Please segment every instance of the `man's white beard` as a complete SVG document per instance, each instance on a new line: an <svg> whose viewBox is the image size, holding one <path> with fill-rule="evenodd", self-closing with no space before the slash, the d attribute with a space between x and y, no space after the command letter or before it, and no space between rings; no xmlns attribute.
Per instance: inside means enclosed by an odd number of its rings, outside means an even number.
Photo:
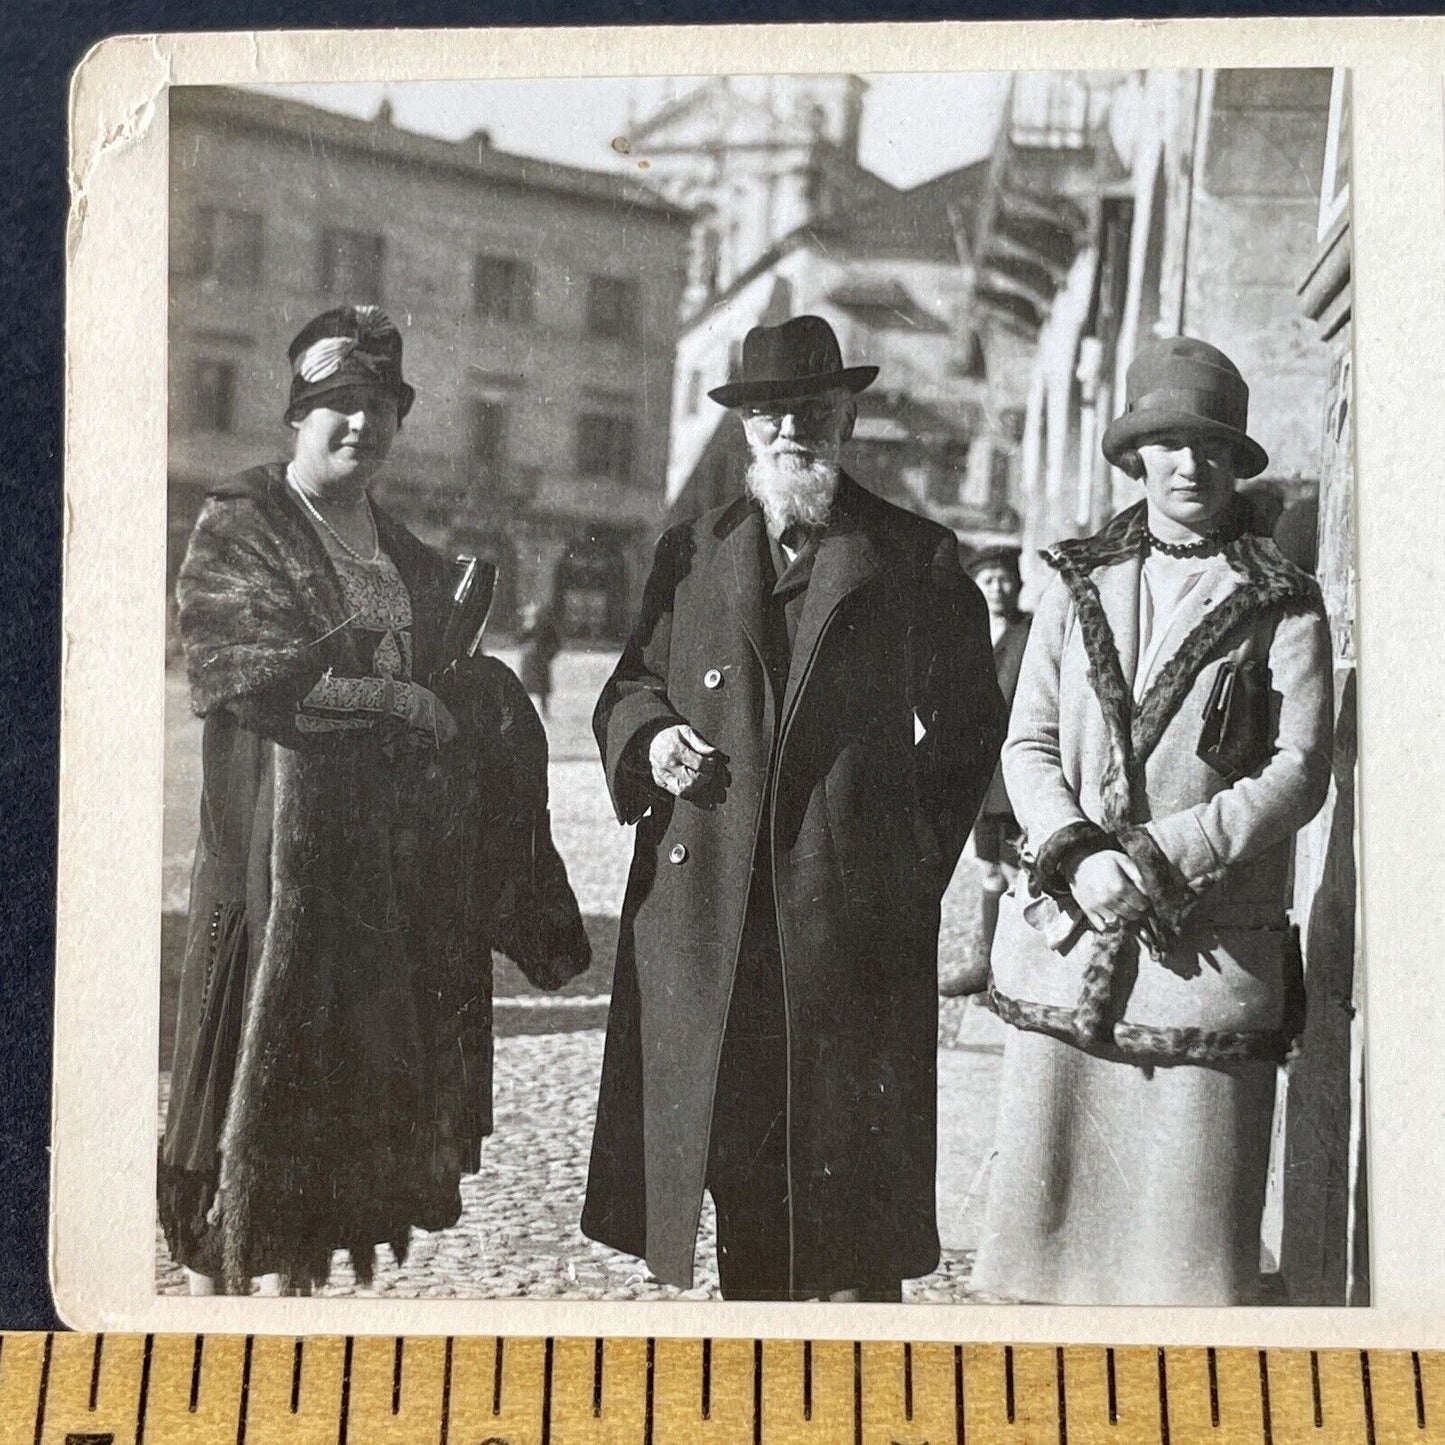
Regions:
<svg viewBox="0 0 1445 1445"><path fill-rule="evenodd" d="M761 504L769 534L779 539L787 529L795 524L810 528L822 527L828 520L838 483L839 467L837 463L818 459L799 452L754 451L746 479L748 491Z"/></svg>

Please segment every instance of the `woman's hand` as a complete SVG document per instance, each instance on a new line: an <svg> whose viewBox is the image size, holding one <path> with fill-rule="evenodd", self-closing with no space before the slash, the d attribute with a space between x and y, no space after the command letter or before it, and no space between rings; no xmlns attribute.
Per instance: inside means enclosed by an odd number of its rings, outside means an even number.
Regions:
<svg viewBox="0 0 1445 1445"><path fill-rule="evenodd" d="M412 704L407 717L408 726L437 745L449 744L457 735L458 727L454 717L444 703L434 692L419 684L412 683Z"/></svg>
<svg viewBox="0 0 1445 1445"><path fill-rule="evenodd" d="M1150 905L1142 877L1133 861L1124 853L1113 849L1089 853L1070 869L1067 879L1071 892L1095 929L1103 930L1117 928L1148 916Z"/></svg>

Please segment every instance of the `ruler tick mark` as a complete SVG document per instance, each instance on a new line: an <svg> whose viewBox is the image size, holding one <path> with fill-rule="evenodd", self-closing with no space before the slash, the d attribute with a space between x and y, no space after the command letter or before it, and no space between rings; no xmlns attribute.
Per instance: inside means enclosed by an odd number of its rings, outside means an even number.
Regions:
<svg viewBox="0 0 1445 1445"><path fill-rule="evenodd" d="M101 1373L103 1345L105 1337L103 1333L98 1333L95 1339L93 1353L91 1374L88 1398L88 1410L94 1412L98 1406L98 1397Z"/></svg>
<svg viewBox="0 0 1445 1445"><path fill-rule="evenodd" d="M1165 1351L1161 1347L1157 1352L1157 1360L1159 1395L1160 1429L1161 1445L1170 1445L1170 1427L1168 1393L1167 1368Z"/></svg>
<svg viewBox="0 0 1445 1445"><path fill-rule="evenodd" d="M1220 1421L1217 1356L1215 1347L1209 1347L1207 1351L1208 1382L1209 1386L1211 1427L1218 1428Z"/></svg>
<svg viewBox="0 0 1445 1445"><path fill-rule="evenodd" d="M1004 1353L1005 1385L1006 1419L1011 1426L1015 1422L1014 1359L1012 1346L1006 1346Z"/></svg>
<svg viewBox="0 0 1445 1445"><path fill-rule="evenodd" d="M645 1407L644 1428L644 1445L652 1445L654 1426L655 1345L655 1340L649 1336L646 1345Z"/></svg>
<svg viewBox="0 0 1445 1445"><path fill-rule="evenodd" d="M1318 1351L1310 1350L1311 1382L1314 1428L1319 1429L1323 1428L1323 1414Z"/></svg>
<svg viewBox="0 0 1445 1445"><path fill-rule="evenodd" d="M1059 1445L1068 1445L1067 1409L1066 1394L1066 1374L1064 1349L1056 1346L1057 1397L1059 1432Z"/></svg>
<svg viewBox="0 0 1445 1445"><path fill-rule="evenodd" d="M396 1336L394 1343L393 1372L391 1412L393 1416L399 1415L401 1407L404 1340L403 1336Z"/></svg>
<svg viewBox="0 0 1445 1445"><path fill-rule="evenodd" d="M811 1340L804 1340L803 1345L803 1412L805 1421L811 1421L812 1417L813 1373L812 1344Z"/></svg>
<svg viewBox="0 0 1445 1445"><path fill-rule="evenodd" d="M450 1421L454 1337L448 1336L445 1341L441 1415L439 1445L448 1445Z"/></svg>
<svg viewBox="0 0 1445 1445"><path fill-rule="evenodd" d="M254 1336L246 1335L244 1344L243 1364L240 1391L236 1445L245 1445L248 1424L250 1388L253 1358Z"/></svg>
<svg viewBox="0 0 1445 1445"><path fill-rule="evenodd" d="M46 1410L54 1337L53 1333L47 1332L44 1343L35 1421L34 1436L35 1445L41 1445L44 1432Z"/></svg>
<svg viewBox="0 0 1445 1445"><path fill-rule="evenodd" d="M754 1340L753 1359L753 1437L754 1445L761 1445L762 1437L762 1413L763 1407L762 1384L762 1340Z"/></svg>
<svg viewBox="0 0 1445 1445"><path fill-rule="evenodd" d="M1360 1363L1367 1441L1369 1445L1375 1445L1376 1438L1371 1375L1368 1351L1360 1350Z"/></svg>
<svg viewBox="0 0 1445 1445"><path fill-rule="evenodd" d="M544 1361L541 1429L541 1445L550 1445L551 1435L552 1396L555 1340L549 1336L544 1342ZM647 1438L650 1442L650 1427Z"/></svg>
<svg viewBox="0 0 1445 1445"><path fill-rule="evenodd" d="M1110 1425L1116 1425L1118 1419L1117 1396L1116 1362L1114 1348L1106 1348L1106 1382L1108 1417Z"/></svg>
<svg viewBox="0 0 1445 1445"><path fill-rule="evenodd" d="M905 1420L912 1422L914 1415L913 1384L913 1365L911 1343L905 1342L903 1348L903 1372L904 1404Z"/></svg>
<svg viewBox="0 0 1445 1445"><path fill-rule="evenodd" d="M600 1417L603 1401L603 1381L605 1345L603 1337L596 1337L594 1343L594 1361L592 1411L594 1418ZM707 1342L704 1342L703 1387L703 1417L707 1417L708 1396Z"/></svg>
<svg viewBox="0 0 1445 1445"><path fill-rule="evenodd" d="M354 1338L348 1335L345 1340L341 1384L338 1436L338 1445L346 1445L349 1429L349 1417L354 1344Z"/></svg>
<svg viewBox="0 0 1445 1445"><path fill-rule="evenodd" d="M863 1364L861 1343L855 1341L853 1347L854 1383L854 1428L853 1433L854 1445L861 1445L863 1432L862 1423Z"/></svg>
<svg viewBox="0 0 1445 1445"><path fill-rule="evenodd" d="M148 1398L154 1341L154 1334L147 1334L144 1339L141 1376L138 1395L137 1418L135 1437L135 1445L143 1445L148 1405Z"/></svg>
<svg viewBox="0 0 1445 1445"><path fill-rule="evenodd" d="M192 1366L188 1409L189 1413L196 1413L198 1408L205 1336L198 1332L194 1337Z"/></svg>
<svg viewBox="0 0 1445 1445"><path fill-rule="evenodd" d="M298 1336L294 1343L292 1376L290 1402L290 1413L295 1414L299 1412L300 1394L302 1378L304 1339Z"/></svg>
<svg viewBox="0 0 1445 1445"><path fill-rule="evenodd" d="M1258 1353L1261 1401L1261 1420L1264 1445L1272 1445L1273 1440L1268 1359L1266 1351L1261 1349Z"/></svg>
<svg viewBox="0 0 1445 1445"><path fill-rule="evenodd" d="M494 1368L494 1384L492 1404L492 1413L494 1417L501 1414L502 1403L505 1337L497 1336L495 1345Z"/></svg>
<svg viewBox="0 0 1445 1445"><path fill-rule="evenodd" d="M1422 1430L1426 1427L1425 1405L1420 1360L1418 1351L1411 1351L1411 1357L1414 1386L1414 1394L1417 1429Z"/></svg>
<svg viewBox="0 0 1445 1445"><path fill-rule="evenodd" d="M965 1445L966 1433L963 1349L962 1345L954 1345L955 1444Z"/></svg>

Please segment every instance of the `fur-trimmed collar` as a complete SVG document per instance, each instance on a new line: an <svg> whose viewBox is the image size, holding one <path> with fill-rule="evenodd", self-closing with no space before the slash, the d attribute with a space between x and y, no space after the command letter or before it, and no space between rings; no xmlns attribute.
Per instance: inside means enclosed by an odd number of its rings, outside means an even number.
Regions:
<svg viewBox="0 0 1445 1445"><path fill-rule="evenodd" d="M1121 667L1116 642L1091 574L1104 567L1141 563L1147 526L1146 504L1142 502L1120 513L1092 537L1061 541L1040 554L1059 574L1075 601L1089 662L1089 677L1105 715L1122 782L1141 768L1192 687L1194 678L1229 636L1248 619L1276 608L1314 608L1322 605L1317 581L1285 558L1271 540L1244 532L1224 546L1223 555L1239 585L1197 624L1161 669L1135 708ZM1123 814L1108 821L1115 829L1127 823L1127 798L1118 797Z"/></svg>

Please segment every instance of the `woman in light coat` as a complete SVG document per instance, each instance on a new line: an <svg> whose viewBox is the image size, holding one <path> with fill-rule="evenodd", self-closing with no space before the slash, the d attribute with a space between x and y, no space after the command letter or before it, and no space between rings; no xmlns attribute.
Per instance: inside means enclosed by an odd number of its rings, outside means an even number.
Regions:
<svg viewBox="0 0 1445 1445"><path fill-rule="evenodd" d="M1026 868L1004 902L992 955L991 1007L1008 1022L995 1152L974 1289L1014 1300L1102 1304L1233 1304L1254 1298L1277 1071L1301 1028L1302 984L1298 947L1286 915L1293 837L1323 806L1330 774L1332 712L1328 634L1318 587L1267 540L1247 534L1234 482L1262 471L1268 458L1246 431L1248 389L1231 361L1207 343L1179 337L1147 347L1128 369L1126 410L1105 433L1104 455L1143 482L1147 496L1092 537L1059 543L1043 555L1057 574L1040 600L1026 651L1002 760L1006 787L1026 834Z"/></svg>

